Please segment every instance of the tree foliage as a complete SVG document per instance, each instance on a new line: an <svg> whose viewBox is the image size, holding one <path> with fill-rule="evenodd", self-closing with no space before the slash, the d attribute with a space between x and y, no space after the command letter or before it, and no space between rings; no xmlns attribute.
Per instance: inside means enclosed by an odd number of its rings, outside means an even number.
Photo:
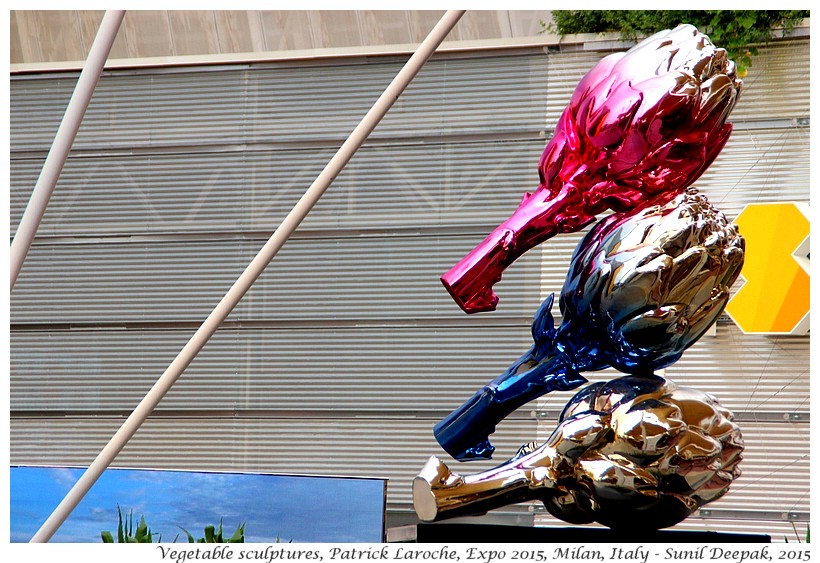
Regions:
<svg viewBox="0 0 820 563"><path fill-rule="evenodd" d="M791 33L796 25L809 16L809 10L701 10L553 10L551 24L545 24L546 29L560 35L583 33L616 32L625 40L634 40L641 36L647 36L661 30L673 28L682 23L691 24L710 37L714 44L726 49L741 71L751 65L751 57L757 54L757 47L768 43L773 37L772 30L779 30L784 37Z"/></svg>

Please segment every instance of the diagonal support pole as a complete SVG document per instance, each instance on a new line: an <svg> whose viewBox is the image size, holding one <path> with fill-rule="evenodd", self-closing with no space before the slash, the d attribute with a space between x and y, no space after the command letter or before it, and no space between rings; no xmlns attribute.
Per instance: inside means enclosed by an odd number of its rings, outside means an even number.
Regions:
<svg viewBox="0 0 820 563"><path fill-rule="evenodd" d="M39 226L93 94L125 14L125 10L110 10L105 12L96 36L89 53L41 171L10 247L11 267L10 291L12 290Z"/></svg>
<svg viewBox="0 0 820 563"><path fill-rule="evenodd" d="M465 12L452 10L447 11L364 117L255 257L131 414L32 538L31 543L47 542L53 535L165 395L284 244L411 81Z"/></svg>

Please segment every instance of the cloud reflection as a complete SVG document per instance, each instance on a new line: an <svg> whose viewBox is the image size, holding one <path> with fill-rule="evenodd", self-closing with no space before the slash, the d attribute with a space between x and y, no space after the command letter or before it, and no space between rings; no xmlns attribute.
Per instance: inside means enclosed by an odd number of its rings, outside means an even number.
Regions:
<svg viewBox="0 0 820 563"><path fill-rule="evenodd" d="M225 535L230 536L239 524L246 523L246 542L271 543L277 540L299 542L383 542L384 481L375 479L147 470L107 469L51 540L54 542L88 543L100 541L100 531L107 530L116 536L118 504L127 513L132 510L136 521L142 515L153 532L162 534L162 542L172 542L177 535L184 542L183 527L196 537L202 537L205 525L223 523ZM10 472L11 496L11 542L27 542L82 474L83 469L58 467L12 467Z"/></svg>

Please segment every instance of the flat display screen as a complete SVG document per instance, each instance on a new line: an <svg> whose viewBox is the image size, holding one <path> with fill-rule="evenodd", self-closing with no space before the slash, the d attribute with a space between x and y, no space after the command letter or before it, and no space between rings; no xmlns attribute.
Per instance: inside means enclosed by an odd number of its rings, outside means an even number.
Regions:
<svg viewBox="0 0 820 563"><path fill-rule="evenodd" d="M52 542L80 543L101 541L101 531L109 531L117 542L118 505L125 515L133 513L134 525L143 517L154 536L154 542L188 542L182 527L196 539L203 537L205 526L223 524L224 538L230 537L239 525L245 523L245 543L359 542L378 543L384 541L386 481L381 479L288 475L133 469L107 469L52 538ZM10 542L28 542L84 472L84 468L56 467L12 466L10 470Z"/></svg>

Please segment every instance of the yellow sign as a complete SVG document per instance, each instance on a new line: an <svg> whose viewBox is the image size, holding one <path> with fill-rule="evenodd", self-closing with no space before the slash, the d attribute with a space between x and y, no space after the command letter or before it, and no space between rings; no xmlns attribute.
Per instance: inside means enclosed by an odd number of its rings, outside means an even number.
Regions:
<svg viewBox="0 0 820 563"><path fill-rule="evenodd" d="M765 203L747 205L736 218L735 222L745 240L745 260L741 275L745 282L728 303L726 312L744 333L789 334L808 334L810 303L809 253L810 222L808 205L801 203Z"/></svg>

